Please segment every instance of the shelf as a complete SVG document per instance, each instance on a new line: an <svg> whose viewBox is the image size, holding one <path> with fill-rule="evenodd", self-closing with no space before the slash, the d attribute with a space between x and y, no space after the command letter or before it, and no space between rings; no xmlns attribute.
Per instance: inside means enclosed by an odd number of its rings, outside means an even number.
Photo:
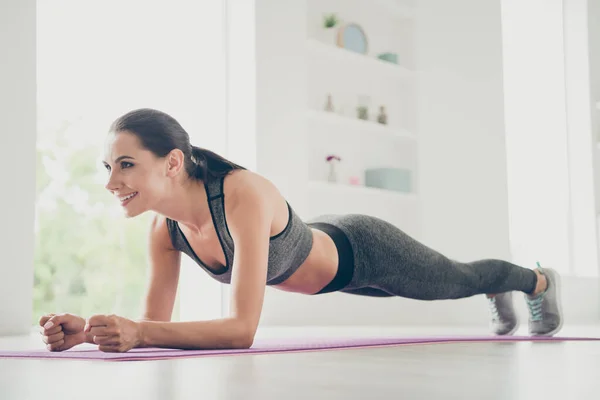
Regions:
<svg viewBox="0 0 600 400"><path fill-rule="evenodd" d="M418 201L418 195L414 193L406 193L376 188L368 187L360 185L354 185L338 183L334 183L323 181L311 180L309 183L309 190L316 191L322 194L337 195L344 197L350 196L376 197L381 199L396 200L411 200Z"/></svg>
<svg viewBox="0 0 600 400"><path fill-rule="evenodd" d="M362 74L372 79L379 76L387 77L399 80L411 80L417 73L402 66L378 59L373 56L360 54L337 46L327 44L312 38L308 38L306 44L309 55L323 58L327 58L334 62L338 62L343 64L345 68L351 68L351 64L360 69Z"/></svg>
<svg viewBox="0 0 600 400"><path fill-rule="evenodd" d="M417 141L417 136L414 134L405 130L401 129L392 128L387 125L380 124L375 122L342 116L333 112L320 111L316 110L308 110L307 115L309 119L320 122L335 125L365 132L365 131L382 136L394 139L400 139L413 141Z"/></svg>

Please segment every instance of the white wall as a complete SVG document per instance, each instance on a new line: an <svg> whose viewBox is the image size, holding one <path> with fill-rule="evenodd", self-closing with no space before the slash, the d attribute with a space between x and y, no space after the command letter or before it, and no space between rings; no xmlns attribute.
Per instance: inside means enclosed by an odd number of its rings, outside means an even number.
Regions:
<svg viewBox="0 0 600 400"><path fill-rule="evenodd" d="M306 167L307 151L305 112L306 102L306 65L304 57L306 1L285 2L270 0L227 0L228 24L228 94L228 157L261 174L273 182L300 215L305 215L307 210L307 195L308 171ZM280 294L268 287L263 316L277 311ZM224 288L224 312L229 310L229 286Z"/></svg>
<svg viewBox="0 0 600 400"><path fill-rule="evenodd" d="M588 21L587 25L588 29L589 61L590 80L592 109L594 110L592 121L593 121L593 135L596 140L600 140L600 111L595 107L596 103L600 101L600 2L596 0L587 0L588 16ZM600 210L600 196L597 196L597 209ZM597 174L599 180L598 182L600 188L600 174Z"/></svg>
<svg viewBox="0 0 600 400"><path fill-rule="evenodd" d="M306 68L304 54L306 5L304 1L280 2L269 0L228 0L228 94L228 156L273 181L300 214L305 214L307 198L304 186L308 180L306 165L307 152L305 131L306 83Z"/></svg>
<svg viewBox="0 0 600 400"><path fill-rule="evenodd" d="M565 187L562 197L544 193L552 198L541 208L558 219L538 224L534 218L542 214L523 215L524 192L541 202L540 187L549 190L551 179L540 185L535 180L522 194L515 188L515 176L526 161L526 175L531 177L547 168L546 174L562 174L561 185L568 181L566 154L559 154L558 163L548 164L558 156L551 151L541 156L543 168L534 164L538 144L520 153L514 133L509 144L505 135L503 61L503 34L500 1L463 0L450 2L439 0L421 0L418 4L416 30L416 65L421 74L418 84L418 105L420 192L422 203L422 231L420 238L424 243L454 259L465 261L487 258L500 258L533 267L528 256L539 256L553 266L566 258L564 242L567 236L565 206L568 195ZM446 302L423 302L399 298L381 299L358 297L338 293L312 297L268 290L261 325L354 325L396 325L401 324L424 325L486 325L489 318L486 303L482 296ZM272 105L276 99L291 99L291 119L300 103L295 102L298 96L303 97L306 83L301 74L286 80L286 74L302 72L294 45L301 46L300 10L286 16L286 26L263 25L265 34L255 36L263 52L257 51L257 77L269 70L269 81L256 80L257 118L257 152L261 173L279 178L277 158L263 160L290 146L279 140L279 114L270 110L282 110L283 104ZM564 281L564 307L569 323L581 323L596 320L599 312L597 280L566 277ZM296 175L291 179L278 181L285 188L296 188L289 191L291 201L304 205L302 191L305 163L298 157L298 167L288 163L285 171ZM523 218L519 226L527 232L545 229L551 237L537 240L518 234L513 248L509 240L517 229L514 225L509 235L509 218ZM552 92L542 91L550 100L555 119L565 118L565 108L560 109L560 89L551 85ZM305 151L305 143L298 128L304 122L300 118L287 121L297 136L289 136L290 143ZM540 106L526 105L519 101L509 104L512 118L517 104L523 112L533 108L536 119L543 119ZM268 2L257 1L256 21L260 21L260 14L278 11ZM558 130L549 129L549 121L543 120L535 132L560 135ZM538 72L519 63L512 67L521 74ZM516 296L516 304L525 322L526 312L521 296ZM580 302L577 293L588 293L592 301ZM277 41L267 33L269 29L277 29ZM509 202L509 184L513 184L513 199ZM269 67L272 60L277 60L278 69ZM509 204L517 210L509 215ZM279 39L288 46L277 45Z"/></svg>
<svg viewBox="0 0 600 400"><path fill-rule="evenodd" d="M492 257L509 258L506 174L503 131L500 2L424 0L419 3L417 26L417 68L423 72L418 84L420 93L418 121L421 151L420 156L421 180L424 214L423 239L426 243L452 257L463 260ZM257 115L258 171L274 179L283 189L294 207L303 212L306 177L305 145L302 110L306 94L301 53L306 35L302 2L294 2L296 9L279 9L275 2L257 0L256 21L264 23L257 30L257 85ZM454 301L430 303L397 298L381 299L358 297L337 293L313 297L268 290L261 323L267 325L357 324L392 325L407 324L487 324L487 304L482 297ZM277 19L260 19L278 13L285 13Z"/></svg>
<svg viewBox="0 0 600 400"><path fill-rule="evenodd" d="M4 150L0 162L0 179L2 183L2 195L0 199L0 213L2 221L0 225L0 251L2 258L0 265L0 335L21 334L29 331L32 314L33 261L34 243L35 180L36 164L35 152L36 138L36 0L5 0L0 3L0 148Z"/></svg>
<svg viewBox="0 0 600 400"><path fill-rule="evenodd" d="M598 277L598 258L593 175L594 150L591 123L591 114L587 32L587 5L585 0L531 0L526 2L515 0L502 0L502 9L504 24L503 36L507 153L509 160L509 193L511 249L516 262L532 264L537 259L544 265L553 267L565 274L580 276ZM533 20L537 28L531 30Z"/></svg>
<svg viewBox="0 0 600 400"><path fill-rule="evenodd" d="M566 107L565 98L565 75L562 0L531 0L526 2L515 0L502 0L502 16L505 22L503 31L505 80L505 106L507 154L511 161L508 166L511 248L515 260L532 265L536 259L544 265L567 271L571 270L569 231L569 191ZM532 23L535 19L537 28L532 29Z"/></svg>
<svg viewBox="0 0 600 400"><path fill-rule="evenodd" d="M600 143L600 108L596 105L600 103L600 2L593 0L587 0L588 12L588 33L590 84L590 99L591 117L592 137L595 145L594 170L595 203L596 213L597 232L600 233L600 146L597 145ZM598 234L598 246L600 246L600 234Z"/></svg>
<svg viewBox="0 0 600 400"><path fill-rule="evenodd" d="M588 31L590 86L590 99L592 126L592 136L597 144L600 140L600 109L596 106L600 101L600 2L595 0L588 0ZM595 168L595 177L594 181L595 189L595 206L598 214L600 214L600 148L596 144L595 151L595 158L594 162Z"/></svg>
<svg viewBox="0 0 600 400"><path fill-rule="evenodd" d="M480 258L509 258L506 164L503 112L501 26L499 1L462 0L450 2L439 0L424 0L419 2L417 41L416 49L418 65L422 78L419 84L420 157L424 242L456 260L469 261Z"/></svg>
<svg viewBox="0 0 600 400"><path fill-rule="evenodd" d="M588 38L588 13L587 0L565 0L563 3L565 74L568 150L570 240L571 272L578 276L598 277L600 270L598 255L598 242L594 185L594 157L598 152L593 132L592 115L597 112L592 101L592 92L590 76L590 52L594 51L590 46Z"/></svg>

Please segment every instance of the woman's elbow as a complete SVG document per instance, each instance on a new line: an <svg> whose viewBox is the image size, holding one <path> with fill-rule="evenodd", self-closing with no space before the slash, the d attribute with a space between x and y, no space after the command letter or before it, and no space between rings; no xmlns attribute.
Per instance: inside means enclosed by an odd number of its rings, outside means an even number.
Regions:
<svg viewBox="0 0 600 400"><path fill-rule="evenodd" d="M251 334L247 333L249 334L244 334L236 335L232 343L232 347L236 349L248 349L253 346L254 340L254 334Z"/></svg>
<svg viewBox="0 0 600 400"><path fill-rule="evenodd" d="M233 336L231 344L233 348L238 349L249 349L253 345L255 337L256 329L250 329L249 325L244 323L238 322L237 329L234 329L235 334Z"/></svg>

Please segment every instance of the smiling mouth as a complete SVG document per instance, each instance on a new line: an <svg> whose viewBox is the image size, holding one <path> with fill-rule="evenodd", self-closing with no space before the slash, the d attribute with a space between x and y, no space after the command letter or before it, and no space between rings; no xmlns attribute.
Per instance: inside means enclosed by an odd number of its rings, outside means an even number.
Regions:
<svg viewBox="0 0 600 400"><path fill-rule="evenodd" d="M119 199L121 203L121 205L125 205L138 195L138 192L135 192L131 194L120 198Z"/></svg>

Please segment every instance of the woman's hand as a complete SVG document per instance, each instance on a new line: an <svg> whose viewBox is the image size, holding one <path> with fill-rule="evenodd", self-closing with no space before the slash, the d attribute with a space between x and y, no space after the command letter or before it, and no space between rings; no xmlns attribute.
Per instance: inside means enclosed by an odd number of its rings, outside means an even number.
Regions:
<svg viewBox="0 0 600 400"><path fill-rule="evenodd" d="M84 331L93 336L93 342L99 345L99 350L106 352L126 352L135 347L139 347L142 343L142 337L140 325L134 321L114 315L95 315L88 319Z"/></svg>
<svg viewBox="0 0 600 400"><path fill-rule="evenodd" d="M69 314L48 314L41 317L39 321L40 329L40 334L44 336L42 340L46 343L48 351L63 351L85 342L85 335L84 331L85 323L85 319L75 315Z"/></svg>

